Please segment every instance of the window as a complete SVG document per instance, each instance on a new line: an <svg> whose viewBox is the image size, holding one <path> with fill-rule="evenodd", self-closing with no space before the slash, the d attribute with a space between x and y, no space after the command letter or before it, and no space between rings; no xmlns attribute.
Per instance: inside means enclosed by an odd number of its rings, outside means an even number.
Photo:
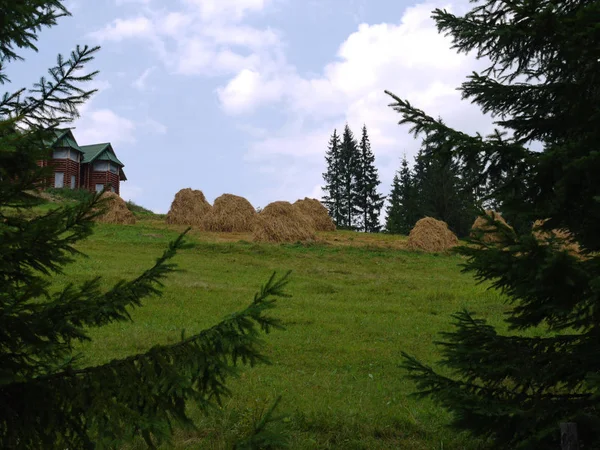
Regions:
<svg viewBox="0 0 600 450"><path fill-rule="evenodd" d="M78 152L75 150L70 150L69 153L68 159L69 157L69 159L74 161L79 162L79 152Z"/></svg>
<svg viewBox="0 0 600 450"><path fill-rule="evenodd" d="M55 176L54 187L57 188L63 188L64 186L64 173L62 172L55 172Z"/></svg>
<svg viewBox="0 0 600 450"><path fill-rule="evenodd" d="M118 166L114 164L110 164L110 171L115 174L119 173L118 172Z"/></svg>
<svg viewBox="0 0 600 450"><path fill-rule="evenodd" d="M94 171L108 171L109 169L109 163L106 161L98 161L94 163L93 168Z"/></svg>
<svg viewBox="0 0 600 450"><path fill-rule="evenodd" d="M71 175L71 179L70 186L71 189L75 189L76 187L76 177L75 175Z"/></svg>
<svg viewBox="0 0 600 450"><path fill-rule="evenodd" d="M104 189L104 185L102 184L96 184L95 187L96 192L100 192Z"/></svg>
<svg viewBox="0 0 600 450"><path fill-rule="evenodd" d="M56 159L66 159L68 156L68 150L66 149L57 149L59 150L54 150L53 154L53 158Z"/></svg>
<svg viewBox="0 0 600 450"><path fill-rule="evenodd" d="M114 186L113 188L112 184L110 190L111 188L111 192L115 193L116 192Z"/></svg>

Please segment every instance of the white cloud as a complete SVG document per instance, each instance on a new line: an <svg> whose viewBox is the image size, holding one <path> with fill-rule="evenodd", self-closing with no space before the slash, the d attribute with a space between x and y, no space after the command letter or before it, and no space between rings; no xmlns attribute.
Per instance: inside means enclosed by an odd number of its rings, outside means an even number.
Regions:
<svg viewBox="0 0 600 450"><path fill-rule="evenodd" d="M307 125L285 129L253 144L250 148L248 157L253 160L267 160L275 155L292 156L298 164L324 164L323 159L329 136L335 126L339 130L347 122L356 134L363 124L367 125L373 148L379 160L388 160L395 168L380 167L386 183L390 181L397 164L396 158L406 151L410 159L420 145L408 132L408 127L397 126L400 116L387 106L393 100L382 91L388 89L435 117L439 115L450 125L468 132L491 131L491 119L482 115L478 108L460 99L460 94L456 89L472 71L482 67L482 62L453 50L449 39L438 33L434 22L430 17L434 7L450 7L433 1L407 8L399 24L362 24L340 45L335 60L325 66L320 76L302 77L287 65L278 72L271 69L267 71L240 72L219 95L224 110L232 114L253 113L256 108L268 102L281 101L290 119ZM454 7L464 7L459 1Z"/></svg>
<svg viewBox="0 0 600 450"><path fill-rule="evenodd" d="M90 33L90 36L102 42L108 41L119 42L125 39L137 37L150 37L154 32L154 25L150 19L144 16L140 16L132 18L126 19L117 18L112 23L108 24L102 29Z"/></svg>
<svg viewBox="0 0 600 450"><path fill-rule="evenodd" d="M149 76L155 69L155 67L151 67L147 69L141 74L141 75L132 82L132 86L137 89L141 91L143 91L147 89L148 88L147 84L147 80Z"/></svg>
<svg viewBox="0 0 600 450"><path fill-rule="evenodd" d="M268 102L279 99L283 90L283 84L278 80L264 81L260 73L254 70L244 69L224 87L218 90L218 95L221 101L223 108L228 112L234 114L239 114L250 110L254 107L261 103Z"/></svg>
<svg viewBox="0 0 600 450"><path fill-rule="evenodd" d="M119 6L129 3L139 4L143 4L145 5L149 4L152 0L115 0L116 5Z"/></svg>
<svg viewBox="0 0 600 450"><path fill-rule="evenodd" d="M78 142L84 145L96 143L109 142L113 144L127 143L131 143L135 142L135 138L134 133L136 126L134 122L119 115L110 109L102 108L103 109L90 110L78 120L75 124L76 129L75 133Z"/></svg>
<svg viewBox="0 0 600 450"><path fill-rule="evenodd" d="M239 21L248 13L262 11L269 2L268 0L183 0L190 6L197 8L203 20L208 21L220 20Z"/></svg>
<svg viewBox="0 0 600 450"><path fill-rule="evenodd" d="M116 19L101 29L91 33L89 36L101 42L121 42L128 39L141 39L150 44L150 48L156 52L167 69L177 74L214 76L219 75L233 76L242 70L269 67L280 57L281 50L280 34L271 28L260 29L239 22L247 13L263 11L269 2L265 0L185 0L181 9L159 9L147 8L144 13L134 17Z"/></svg>

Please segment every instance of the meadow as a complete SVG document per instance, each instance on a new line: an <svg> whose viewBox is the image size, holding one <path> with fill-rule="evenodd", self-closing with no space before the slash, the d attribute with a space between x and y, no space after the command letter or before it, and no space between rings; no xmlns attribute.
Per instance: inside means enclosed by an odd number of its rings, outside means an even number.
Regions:
<svg viewBox="0 0 600 450"><path fill-rule="evenodd" d="M439 331L451 329L451 314L465 308L497 325L507 308L499 294L475 283L471 275L461 273L462 257L451 254L424 254L404 250L404 237L381 234L364 234L342 231L320 234L321 242L308 245L293 244L281 245L252 243L250 235L191 232L188 239L194 247L181 251L174 260L182 271L167 278L162 296L146 300L143 307L132 311L133 323L119 323L91 331L92 342L79 346L83 364L97 364L149 349L153 344L178 342L183 328L188 335L210 326L249 303L255 293L274 271L281 273L292 270L288 291L293 297L279 300L273 314L280 318L287 329L265 335L265 352L273 364L242 368L240 376L228 383L233 395L207 417L190 408L199 431L177 430L170 449L225 449L243 435L279 394L282 398L277 412L288 414L282 425L290 439L290 449L485 449L484 444L447 428L449 414L429 400L409 396L416 389L400 366L403 350L432 365L439 359L439 350L434 344ZM151 265L167 245L185 227L167 226L158 216L138 215L137 225L97 224L94 235L77 245L88 257L79 257L63 274L54 278L58 285L102 274L107 286L122 278L132 278ZM130 448L146 448L134 443Z"/></svg>

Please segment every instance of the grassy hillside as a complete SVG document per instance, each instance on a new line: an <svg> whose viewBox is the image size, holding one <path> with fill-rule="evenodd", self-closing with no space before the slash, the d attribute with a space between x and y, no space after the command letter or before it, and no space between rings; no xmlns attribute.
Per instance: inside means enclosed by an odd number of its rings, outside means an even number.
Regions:
<svg viewBox="0 0 600 450"><path fill-rule="evenodd" d="M92 331L93 342L80 348L86 363L100 363L150 348L153 344L179 341L182 328L188 333L199 331L247 304L258 287L275 271L294 270L288 290L294 297L282 300L275 312L286 324L287 329L266 336L267 352L274 365L245 369L241 377L230 384L234 396L209 418L197 415L200 432L176 432L175 449L227 448L280 393L283 397L279 410L291 414L285 424L292 438L292 448L382 449L387 448L430 449L480 448L474 441L445 430L448 416L432 403L407 396L415 388L399 367L401 349L432 363L439 358L432 342L438 331L449 328L450 315L464 306L497 324L505 308L497 294L475 284L470 276L460 273L460 256L411 253L403 250L404 238L386 235L367 235L349 232L322 233L323 243L309 246L254 244L249 235L191 232L194 248L181 252L175 260L184 271L169 277L162 297L147 301L145 307L132 312L134 323L118 324ZM152 263L166 245L183 228L169 227L150 215L142 215L136 226L98 225L94 235L78 247L91 258L81 258L67 270L68 275L55 278L61 284L103 273L108 284L138 274Z"/></svg>

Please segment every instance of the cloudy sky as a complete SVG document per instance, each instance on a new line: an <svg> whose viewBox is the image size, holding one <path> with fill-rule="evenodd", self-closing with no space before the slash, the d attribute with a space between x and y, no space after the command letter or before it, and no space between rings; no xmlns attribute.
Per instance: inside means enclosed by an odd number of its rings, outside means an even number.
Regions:
<svg viewBox="0 0 600 450"><path fill-rule="evenodd" d="M381 191L387 195L394 173L404 152L411 160L419 146L405 126L396 125L400 118L388 105L392 100L383 92L385 88L465 132L490 132L492 122L466 101L462 101L456 89L469 73L483 65L472 56L455 53L448 38L438 34L430 14L438 6L461 14L469 4L466 0L421 2L390 0L68 0L73 17L62 19L57 27L42 32L38 54L27 53L25 62L13 64L9 72L15 88L33 83L54 63L57 53L68 54L76 44L102 45L92 67L101 71L94 84L100 90L82 110L73 132L80 145L109 141L124 164L128 181L122 184L122 196L158 212L167 212L176 191L188 187L202 190L210 201L225 192L245 196L256 206L264 206L272 201L320 196L327 141L334 128L341 129L347 122L356 135L366 123L382 181Z"/></svg>

